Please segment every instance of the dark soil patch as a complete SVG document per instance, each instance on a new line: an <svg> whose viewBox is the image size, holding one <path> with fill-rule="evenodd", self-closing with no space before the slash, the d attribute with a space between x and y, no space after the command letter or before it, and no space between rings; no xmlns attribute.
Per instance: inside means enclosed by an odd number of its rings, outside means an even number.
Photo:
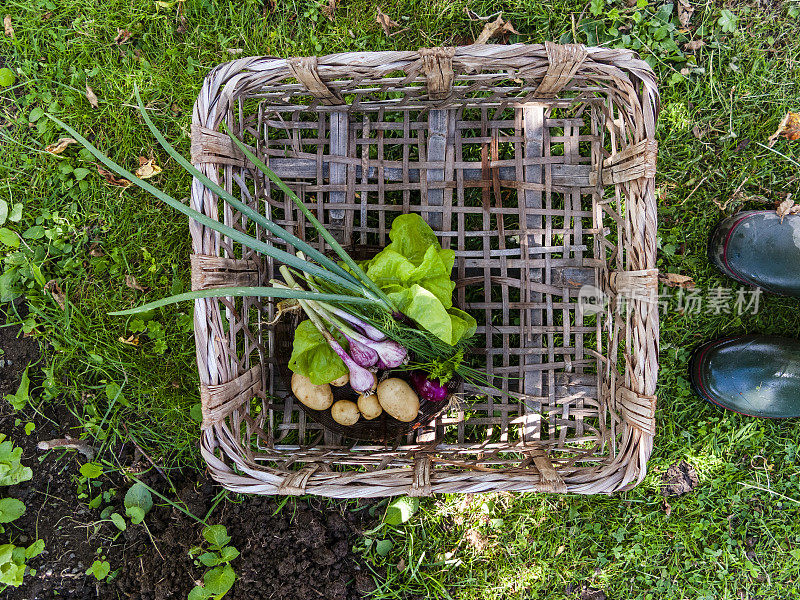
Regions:
<svg viewBox="0 0 800 600"><path fill-rule="evenodd" d="M3 352L0 356L0 398L7 394L12 394L16 392L23 372L29 363L36 361L39 357L39 349L37 341L31 337L23 337L18 326L5 326L5 317L0 313L0 348ZM18 309L23 310L24 306L20 305Z"/></svg>
<svg viewBox="0 0 800 600"><path fill-rule="evenodd" d="M118 473L99 478L99 484L84 501L77 500L79 466L86 459L73 451L39 451L37 442L77 434L75 419L64 407L45 407L46 418L20 419L35 421L36 429L28 437L7 404L0 406L0 430L23 449L23 463L33 469L33 480L0 490L0 496L17 497L26 503L27 512L0 534L0 545L10 538L16 545L26 545L41 537L45 542L45 552L27 562L36 574L27 573L22 587L5 589L1 597L10 600L35 600L48 598L89 599L184 600L206 568L194 564L187 551L203 543L202 525L176 508L155 498L156 504L145 520L147 527L129 524L123 533L108 521L98 525L102 508L89 508L84 502L103 491L118 490L111 503L119 514L124 514L122 499L131 482ZM223 523L241 555L232 563L238 579L226 598L233 600L329 599L348 600L362 597L375 587L369 572L351 550L361 532L372 526L366 505L317 499L301 500L253 496L231 497L215 507L207 523ZM192 513L202 518L210 511L221 488L196 471L170 475L180 498ZM3 369L2 389L15 391L24 366L39 356L35 341L16 337L12 328L0 329L6 359L11 354L13 372ZM117 461L153 488L172 498L165 480L129 443L113 450ZM117 575L112 581L99 583L84 572L98 556L99 548Z"/></svg>
<svg viewBox="0 0 800 600"><path fill-rule="evenodd" d="M270 599L314 599L347 600L360 598L372 582L351 551L355 538L362 530L362 511L355 513L348 511L345 504L337 504L323 512L321 501L289 501L281 509L280 500L258 496L245 498L241 503L225 502L213 514L209 522L225 524L232 539L230 543L242 553L232 564L237 574L237 582L226 597L235 600ZM143 527L130 527L125 533L124 566L117 581L111 584L120 598L134 598L144 600L184 599L203 572L186 553L189 549L202 543L201 526L179 511L168 507L151 512L146 521L155 539L155 548ZM200 485L189 484L178 494L195 513L202 516L209 510L218 487L207 480Z"/></svg>

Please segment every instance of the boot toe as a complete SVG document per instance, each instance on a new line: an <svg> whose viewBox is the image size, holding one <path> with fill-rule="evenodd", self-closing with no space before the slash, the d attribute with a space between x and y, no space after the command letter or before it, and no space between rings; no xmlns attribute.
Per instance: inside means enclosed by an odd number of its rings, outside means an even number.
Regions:
<svg viewBox="0 0 800 600"><path fill-rule="evenodd" d="M699 396L716 405L745 415L770 418L795 417L800 416L800 341L787 338L751 335L713 341L699 348L692 357L690 364L691 385Z"/></svg>

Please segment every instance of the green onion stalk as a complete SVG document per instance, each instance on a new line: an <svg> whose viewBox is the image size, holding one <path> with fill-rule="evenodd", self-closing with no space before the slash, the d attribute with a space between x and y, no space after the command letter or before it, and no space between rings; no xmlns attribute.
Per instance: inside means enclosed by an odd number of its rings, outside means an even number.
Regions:
<svg viewBox="0 0 800 600"><path fill-rule="evenodd" d="M277 238L297 249L296 255L211 218L179 201L117 164L71 127L54 116L46 115L87 149L99 162L171 207L204 226L282 264L280 271L284 281L272 280L267 287L236 286L194 291L163 298L137 307L109 313L113 315L132 315L179 302L203 298L246 296L296 300L317 328L349 368L352 387L361 392L374 388L374 370L407 367L410 352L419 364L440 363L444 355L453 365L444 379L459 371L469 372L461 360L461 348L445 348L433 334L417 327L399 311L392 300L347 253L294 192L222 123L232 141L257 168L288 196L339 258L340 263L270 220L211 180L177 152L152 122L135 87L135 95L142 118L158 142L175 161L220 199ZM345 351L331 332L346 338L349 350ZM293 277L292 273L299 275L306 288Z"/></svg>

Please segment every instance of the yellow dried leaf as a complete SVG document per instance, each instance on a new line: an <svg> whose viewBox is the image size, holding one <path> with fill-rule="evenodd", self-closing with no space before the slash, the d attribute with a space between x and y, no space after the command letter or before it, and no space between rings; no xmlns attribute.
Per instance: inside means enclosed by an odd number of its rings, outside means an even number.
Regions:
<svg viewBox="0 0 800 600"><path fill-rule="evenodd" d="M69 137L65 138L60 138L56 143L46 146L45 151L56 155L61 154L68 146L77 142L75 139Z"/></svg>
<svg viewBox="0 0 800 600"><path fill-rule="evenodd" d="M779 204L776 210L777 215L779 216L783 223L783 218L787 215L796 214L800 214L800 205L795 204L794 200L788 198Z"/></svg>
<svg viewBox="0 0 800 600"><path fill-rule="evenodd" d="M692 40L684 44L684 49L687 51L693 52L705 46L706 44L701 38L696 40Z"/></svg>
<svg viewBox="0 0 800 600"><path fill-rule="evenodd" d="M86 88L86 97L90 104L94 108L99 108L99 102L97 97L93 90L92 90L87 83Z"/></svg>
<svg viewBox="0 0 800 600"><path fill-rule="evenodd" d="M321 9L321 11L330 21L334 21L334 16L339 0L328 0L327 5L324 5Z"/></svg>
<svg viewBox="0 0 800 600"><path fill-rule="evenodd" d="M44 290L49 292L53 298L62 310L66 310L66 301L65 296L57 281L55 280L50 280L44 285Z"/></svg>
<svg viewBox="0 0 800 600"><path fill-rule="evenodd" d="M144 157L139 157L140 167L136 170L135 175L141 179L148 179L162 172L162 168L155 163L154 159L147 159Z"/></svg>
<svg viewBox="0 0 800 600"><path fill-rule="evenodd" d="M800 139L800 113L788 112L781 122L778 128L768 139L768 146L772 147L780 136L791 141Z"/></svg>
<svg viewBox="0 0 800 600"><path fill-rule="evenodd" d="M127 345L138 346L139 344L139 337L136 335L130 335L127 339L123 337L119 337L118 340L120 342Z"/></svg>
<svg viewBox="0 0 800 600"><path fill-rule="evenodd" d="M381 26L385 34L389 36L391 29L399 27L399 24L390 17L382 12L380 8L377 8L377 13L376 20Z"/></svg>
<svg viewBox="0 0 800 600"><path fill-rule="evenodd" d="M12 24L11 15L6 15L3 20L3 23L5 35L13 39L15 38L14 30Z"/></svg>
<svg viewBox="0 0 800 600"><path fill-rule="evenodd" d="M688 27L692 16L695 10L688 0L678 0L678 16L680 24L685 28Z"/></svg>
<svg viewBox="0 0 800 600"><path fill-rule="evenodd" d="M117 35L113 41L119 45L123 44L129 41L132 35L130 31L126 29L122 29L118 28L117 31Z"/></svg>
<svg viewBox="0 0 800 600"><path fill-rule="evenodd" d="M130 288L142 292L146 292L145 288L141 286L133 275L127 274L125 277L125 282L126 286Z"/></svg>
<svg viewBox="0 0 800 600"><path fill-rule="evenodd" d="M695 283L691 277L674 273L660 273L658 277L660 282L670 287L678 287L691 289L695 287Z"/></svg>
<svg viewBox="0 0 800 600"><path fill-rule="evenodd" d="M113 173L102 168L98 166L98 172L106 181L109 185L121 187L126 188L131 186L132 184L129 180L122 178L118 177Z"/></svg>
<svg viewBox="0 0 800 600"><path fill-rule="evenodd" d="M518 34L518 32L510 21L504 21L502 18L502 14L500 14L495 21L487 22L478 38L475 40L475 44L485 44L493 37L498 37L503 40L510 34Z"/></svg>

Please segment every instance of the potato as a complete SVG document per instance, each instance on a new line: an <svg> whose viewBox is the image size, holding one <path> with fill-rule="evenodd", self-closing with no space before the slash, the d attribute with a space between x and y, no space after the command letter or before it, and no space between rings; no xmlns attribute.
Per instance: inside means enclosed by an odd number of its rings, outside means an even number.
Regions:
<svg viewBox="0 0 800 600"><path fill-rule="evenodd" d="M366 394L360 394L357 401L358 408L364 418L368 420L371 420L378 417L383 411L376 394L364 395Z"/></svg>
<svg viewBox="0 0 800 600"><path fill-rule="evenodd" d="M331 411L332 418L340 425L349 426L354 424L358 421L360 414L356 403L348 400L339 400L332 406Z"/></svg>
<svg viewBox="0 0 800 600"><path fill-rule="evenodd" d="M418 416L420 403L418 396L407 382L398 378L390 378L381 382L377 388L377 394L378 400L381 406L388 414L402 422L411 422Z"/></svg>
<svg viewBox="0 0 800 600"><path fill-rule="evenodd" d="M337 387L343 387L349 383L349 372L342 376L330 382L330 385Z"/></svg>
<svg viewBox="0 0 800 600"><path fill-rule="evenodd" d="M291 388L293 393L299 401L309 408L317 410L327 410L333 403L333 394L330 385L326 384L320 385L315 385L306 377L298 373L293 373L291 381Z"/></svg>

